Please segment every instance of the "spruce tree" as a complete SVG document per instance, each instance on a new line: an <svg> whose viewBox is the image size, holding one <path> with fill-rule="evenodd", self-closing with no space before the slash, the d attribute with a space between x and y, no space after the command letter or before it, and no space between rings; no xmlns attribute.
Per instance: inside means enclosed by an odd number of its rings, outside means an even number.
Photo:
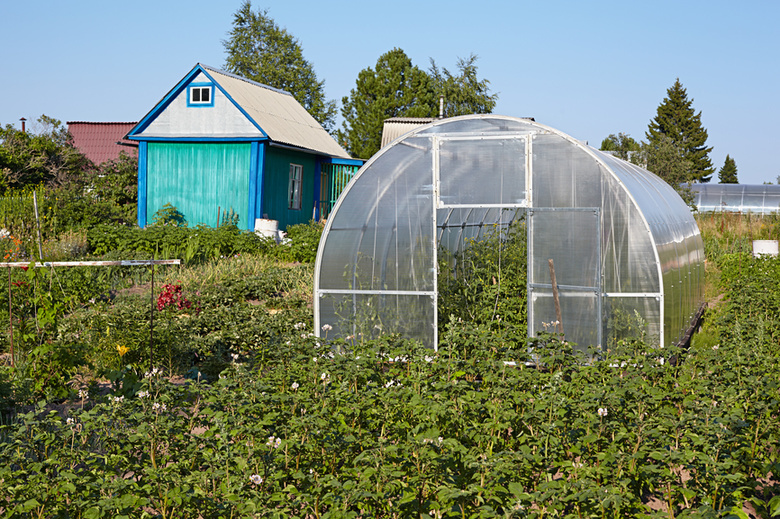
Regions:
<svg viewBox="0 0 780 519"><path fill-rule="evenodd" d="M737 169L734 159L733 159L727 154L725 161L723 166L718 173L719 183L724 184L738 184Z"/></svg>
<svg viewBox="0 0 780 519"><path fill-rule="evenodd" d="M714 170L709 155L712 148L706 145L708 134L701 122L701 112L696 113L692 105L693 99L688 99L687 92L678 79L667 91L667 96L658 107L656 116L649 124L646 134L647 142L648 165L653 162L652 155L657 152L662 144L666 146L670 143L677 148L681 157L689 162L689 168L682 181L708 183ZM660 172L654 171L656 173L663 177Z"/></svg>

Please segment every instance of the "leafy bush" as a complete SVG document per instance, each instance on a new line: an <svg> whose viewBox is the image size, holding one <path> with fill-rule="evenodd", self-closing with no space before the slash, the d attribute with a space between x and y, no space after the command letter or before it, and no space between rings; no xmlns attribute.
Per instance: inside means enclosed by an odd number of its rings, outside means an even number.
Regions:
<svg viewBox="0 0 780 519"><path fill-rule="evenodd" d="M87 236L91 252L97 255L102 255L113 251L142 252L154 257L167 259L178 258L188 263L238 254L253 253L264 249L263 241L254 233L241 231L234 226L226 226L215 228L200 226L192 228L165 225L148 227L144 229L106 225L100 225L89 230Z"/></svg>
<svg viewBox="0 0 780 519"><path fill-rule="evenodd" d="M313 263L315 262L320 240L324 225L313 220L306 224L298 224L287 227L286 234L286 240L281 243L277 244L274 239L268 237L264 238L264 253L269 256L280 260L290 262Z"/></svg>

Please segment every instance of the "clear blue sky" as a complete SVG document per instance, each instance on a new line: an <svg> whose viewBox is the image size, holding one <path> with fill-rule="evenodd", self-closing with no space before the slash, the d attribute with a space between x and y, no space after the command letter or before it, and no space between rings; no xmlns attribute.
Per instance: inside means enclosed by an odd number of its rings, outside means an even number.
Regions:
<svg viewBox="0 0 780 519"><path fill-rule="evenodd" d="M624 132L641 140L667 90L679 77L709 133L713 164L720 169L727 153L736 160L740 183L776 182L780 172L776 126L780 108L780 3L773 0L736 2L715 0L594 1L518 0L469 2L449 0L375 2L344 0L320 1L254 0L253 8L267 8L271 17L297 38L320 79L325 79L327 97L339 101L353 88L359 71L375 64L380 55L395 47L402 48L420 68L428 69L429 58L454 71L457 58L477 54L479 73L499 96L495 114L528 116L596 146L610 133ZM3 72L0 84L0 124L18 124L21 116L32 122L43 114L65 121L138 121L198 62L222 68L225 58L223 44L241 0L138 0L130 2L99 0L0 0L0 54Z"/></svg>

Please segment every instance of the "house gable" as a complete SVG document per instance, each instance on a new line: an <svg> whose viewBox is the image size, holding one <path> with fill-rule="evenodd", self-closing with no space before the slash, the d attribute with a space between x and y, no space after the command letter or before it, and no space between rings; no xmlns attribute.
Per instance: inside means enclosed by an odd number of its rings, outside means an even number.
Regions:
<svg viewBox="0 0 780 519"><path fill-rule="evenodd" d="M227 94L219 84L197 67L194 74L188 75L150 114L139 126L133 136L142 139L265 139L266 135L235 103ZM208 102L193 102L193 96L204 91L209 93Z"/></svg>

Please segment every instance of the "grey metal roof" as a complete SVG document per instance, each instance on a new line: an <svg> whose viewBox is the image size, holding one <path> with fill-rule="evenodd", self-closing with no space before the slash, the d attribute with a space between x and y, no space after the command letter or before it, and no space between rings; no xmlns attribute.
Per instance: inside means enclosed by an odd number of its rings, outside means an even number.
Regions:
<svg viewBox="0 0 780 519"><path fill-rule="evenodd" d="M351 158L348 154L306 110L290 93L277 89L204 65L200 64L243 110L253 120L264 130L270 139L276 143L289 145L315 151L332 157Z"/></svg>
<svg viewBox="0 0 780 519"><path fill-rule="evenodd" d="M394 141L397 138L420 126L433 122L437 118L409 117L392 117L384 120L381 144L382 148Z"/></svg>

